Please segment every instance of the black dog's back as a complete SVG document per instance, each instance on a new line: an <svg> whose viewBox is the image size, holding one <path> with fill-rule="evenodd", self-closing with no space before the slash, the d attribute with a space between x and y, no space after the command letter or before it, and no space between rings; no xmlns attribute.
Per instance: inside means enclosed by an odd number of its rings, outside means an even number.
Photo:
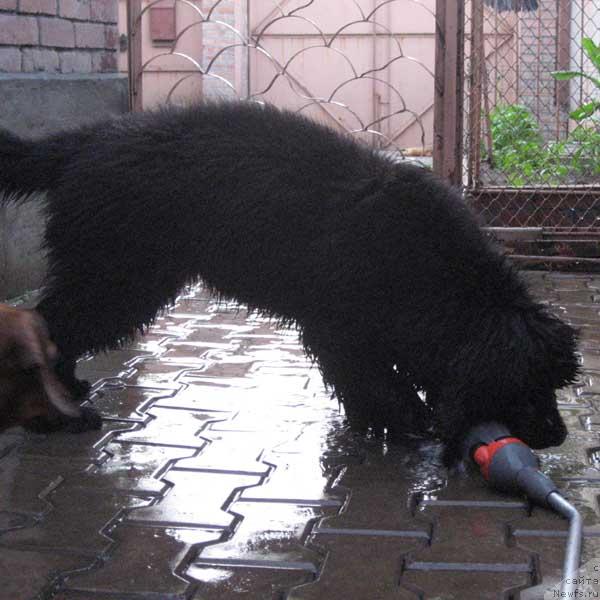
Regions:
<svg viewBox="0 0 600 600"><path fill-rule="evenodd" d="M424 234L447 245L456 237L439 231L438 223L455 228L439 211L454 214L454 221L462 219L460 201L423 169L391 163L364 146L298 115L252 103L221 103L146 112L60 134L22 146L21 154L33 153L27 160L2 169L0 186L18 192L18 185L5 183L14 169L24 182L23 190L48 189L46 243L51 270L42 310L52 324L58 343L73 354L115 346L149 323L159 309L173 299L184 284L199 276L217 292L288 320L298 320L315 311L324 312L335 296L360 294L364 301L381 290L381 279L411 285L411 281L392 276L393 265L413 254L416 261L455 257L457 248L415 248L412 237ZM77 312L82 322L74 328L61 319L63 302L71 306L76 297L83 303ZM400 188L393 199L380 196L387 185ZM0 158L10 153L16 141L0 144ZM440 265L440 277L448 270L448 265ZM476 231L469 216L465 223ZM472 241L481 244L478 231Z"/></svg>

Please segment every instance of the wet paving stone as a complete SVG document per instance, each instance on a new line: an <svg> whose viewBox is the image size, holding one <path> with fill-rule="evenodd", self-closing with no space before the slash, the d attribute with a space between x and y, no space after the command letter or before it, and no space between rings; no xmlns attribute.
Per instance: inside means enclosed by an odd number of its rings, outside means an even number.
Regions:
<svg viewBox="0 0 600 600"><path fill-rule="evenodd" d="M491 567L485 566L480 570L464 570L462 563L440 565L434 564L423 564L419 570L412 570L406 573L402 579L403 584L407 589L412 590L417 598L441 600L498 600L506 598L518 598L519 591L531 586L532 576L532 565L515 565L499 563L494 571ZM541 596L535 600L544 600Z"/></svg>
<svg viewBox="0 0 600 600"><path fill-rule="evenodd" d="M11 529L0 536L0 548L14 548L22 550L48 550L55 549L85 556L97 556L106 550L111 544L105 532L106 525L112 520L119 519L127 510L150 504L150 498L137 497L115 493L103 493L89 487L83 487L58 480L39 494L45 505L43 512L38 514L34 524L30 527Z"/></svg>
<svg viewBox="0 0 600 600"><path fill-rule="evenodd" d="M72 461L91 462L101 462L107 458L104 452L104 446L119 433L129 430L136 425L123 423L104 421L100 430L86 432L74 435L69 433L59 432L48 435L27 434L25 442L20 449L21 454L27 456L35 456L43 458L51 457L55 459L68 459Z"/></svg>
<svg viewBox="0 0 600 600"><path fill-rule="evenodd" d="M314 573L299 569L272 567L241 567L236 564L235 568L198 566L195 565L188 570L187 575L198 582L198 589L192 600L236 600L240 598L274 599L283 598L285 593L291 588L314 580Z"/></svg>
<svg viewBox="0 0 600 600"><path fill-rule="evenodd" d="M61 587L64 580L62 574L86 568L92 565L94 561L87 557L69 553L62 554L54 549L46 552L40 551L15 550L8 548L0 548L0 580L2 584L0 591L0 598L8 600L24 600L32 598L40 598L42 593L47 597L54 597L53 591Z"/></svg>
<svg viewBox="0 0 600 600"><path fill-rule="evenodd" d="M90 396L88 404L93 407L102 415L103 419L110 419L131 422L137 422L142 423L147 421L151 418L146 412L152 405L157 403L161 400L175 396L182 386L177 384L155 388L120 384L111 379L96 387L95 391Z"/></svg>
<svg viewBox="0 0 600 600"><path fill-rule="evenodd" d="M153 355L152 352L143 350L139 348L116 350L108 354L101 353L93 358L80 361L77 366L77 377L94 382L106 378L115 378L126 379L135 367L136 364ZM119 369L115 370L115 365L120 365Z"/></svg>
<svg viewBox="0 0 600 600"><path fill-rule="evenodd" d="M110 534L114 541L103 561L97 564L96 568L69 576L66 580L63 589L70 592L87 593L112 594L112 598L121 597L148 598L154 600L183 600L189 598L190 582L183 574L181 566L187 562L188 556L195 546L217 541L221 535L221 531L215 531L190 528L141 527L125 524L121 524Z"/></svg>
<svg viewBox="0 0 600 600"><path fill-rule="evenodd" d="M89 402L106 417L102 430L79 435L36 436L15 429L0 435L0 600L226 600L235 598L287 600L484 599L543 600L543 590L560 575L566 527L565 521L520 499L493 492L473 469L448 471L441 466L439 445L427 443L392 446L349 433L338 405L323 389L319 374L305 359L293 331L286 331L231 304L214 302L199 287L188 290L145 336L125 349L82 361L78 370L95 384ZM583 513L585 524L584 560L600 556L600 276L527 273L534 294L581 330L582 375L575 385L559 392L559 405L571 433L565 445L539 453L545 469Z"/></svg>
<svg viewBox="0 0 600 600"><path fill-rule="evenodd" d="M399 585L406 555L417 547L424 545L425 541L409 538L375 535L370 536L358 535L317 535L316 539L311 537L308 541L311 546L316 548L327 556L324 566L315 581L295 588L286 596L290 600L319 600L323 599L344 600L349 598L387 600L415 600L420 596Z"/></svg>
<svg viewBox="0 0 600 600"><path fill-rule="evenodd" d="M215 529L233 527L235 515L226 509L228 505L245 487L259 485L260 476L243 475L233 472L225 472L179 471L174 468L168 471L162 478L170 485L170 492L154 505L133 511L128 516L128 521L139 523L156 524L178 527L197 527ZM196 490L203 490L200 496Z"/></svg>
<svg viewBox="0 0 600 600"><path fill-rule="evenodd" d="M279 503L267 504L239 501L232 504L229 509L239 522L231 531L229 539L219 544L204 547L194 559L187 574L196 578L206 568L242 568L256 570L302 571L306 574L315 574L323 560L323 556L303 544L315 520L335 509L323 507L309 507Z"/></svg>

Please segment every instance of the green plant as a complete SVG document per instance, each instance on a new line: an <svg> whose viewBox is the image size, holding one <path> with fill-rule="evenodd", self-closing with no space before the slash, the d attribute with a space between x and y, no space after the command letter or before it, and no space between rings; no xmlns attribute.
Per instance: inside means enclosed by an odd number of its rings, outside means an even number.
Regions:
<svg viewBox="0 0 600 600"><path fill-rule="evenodd" d="M600 92L600 79L597 78L581 71L555 71L550 74L558 81L567 81L576 78L583 78L592 82L597 90ZM600 107L600 101L593 100L578 107L570 113L570 117L576 121L580 122L593 116ZM582 41L582 45L584 52L595 68L600 75L600 47L591 38L585 37Z"/></svg>
<svg viewBox="0 0 600 600"><path fill-rule="evenodd" d="M566 149L566 142L556 142L545 144L537 120L527 107L519 105L506 105L494 108L490 114L490 125L492 136L492 152L495 166L504 173L510 185L517 187L522 187L527 184L541 184L552 185L557 183L568 174L569 168L565 163L564 157Z"/></svg>
<svg viewBox="0 0 600 600"><path fill-rule="evenodd" d="M492 137L492 150L494 166L504 173L509 184L515 187L522 187L526 185L554 185L564 182L566 177L585 176L600 176L600 120L596 114L600 109L600 100L591 100L574 109L569 116L578 123L565 141L544 142L539 125L535 117L527 107L519 105L497 106L490 114L490 126ZM551 74L558 82L581 78L591 81L600 94L600 47L590 38L583 38L582 45L585 53L598 73L598 77L579 71L556 71Z"/></svg>
<svg viewBox="0 0 600 600"><path fill-rule="evenodd" d="M574 150L572 152L570 159L570 165L573 171L580 174L585 174L600 175L600 128L595 118L589 120L585 125L578 125L569 136L569 141L573 143Z"/></svg>

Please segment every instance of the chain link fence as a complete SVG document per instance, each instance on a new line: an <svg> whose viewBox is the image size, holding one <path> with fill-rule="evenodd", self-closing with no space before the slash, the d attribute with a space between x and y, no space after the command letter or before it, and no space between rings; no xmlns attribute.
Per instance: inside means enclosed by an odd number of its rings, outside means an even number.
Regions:
<svg viewBox="0 0 600 600"><path fill-rule="evenodd" d="M494 227L541 228L546 236L553 238L554 252L573 253L572 249L559 247L578 236L580 241L593 239L600 231L600 131L596 103L600 98L600 51L596 46L600 21L600 3L592 0L539 0L513 3L509 0L471 0L466 6L466 122L464 180L473 206L485 224Z"/></svg>

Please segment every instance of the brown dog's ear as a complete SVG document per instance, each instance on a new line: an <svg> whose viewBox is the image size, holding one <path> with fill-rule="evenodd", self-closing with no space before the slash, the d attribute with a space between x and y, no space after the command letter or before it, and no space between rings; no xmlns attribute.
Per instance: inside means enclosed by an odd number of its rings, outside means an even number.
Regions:
<svg viewBox="0 0 600 600"><path fill-rule="evenodd" d="M16 345L16 353L19 370L28 372L35 378L43 391L50 406L63 415L74 418L79 418L81 413L78 407L72 402L69 392L53 372L53 366L56 360L57 352L55 345L49 339L49 335L43 319L33 311L23 311L23 317L24 325L20 331L19 339Z"/></svg>
<svg viewBox="0 0 600 600"><path fill-rule="evenodd" d="M33 369L32 373L36 378L44 392L49 405L62 415L73 418L81 418L81 412L78 406L72 402L69 392L48 366Z"/></svg>

